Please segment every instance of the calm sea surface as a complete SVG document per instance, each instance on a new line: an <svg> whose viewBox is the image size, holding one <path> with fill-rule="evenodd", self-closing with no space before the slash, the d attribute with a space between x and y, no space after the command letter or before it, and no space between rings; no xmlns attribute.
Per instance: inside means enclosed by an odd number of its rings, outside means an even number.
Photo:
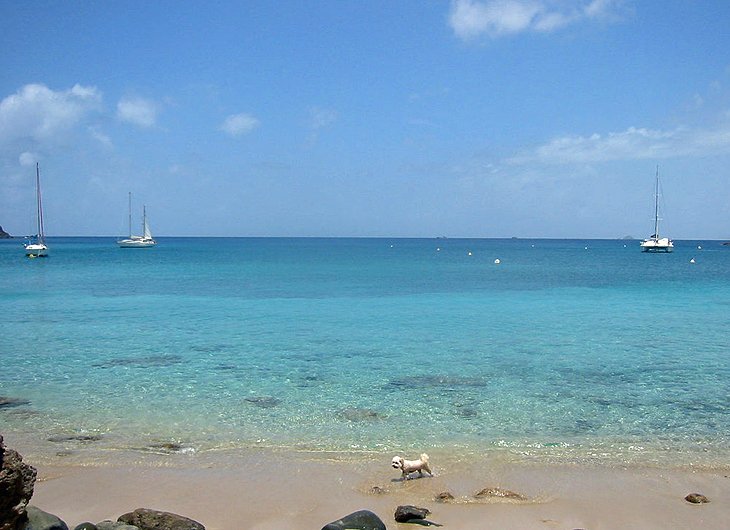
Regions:
<svg viewBox="0 0 730 530"><path fill-rule="evenodd" d="M26 452L61 456L164 447L194 452L257 446L340 451L449 451L453 453L499 453L515 459L724 467L730 462L730 248L715 241L678 241L673 255L641 254L637 241L569 240L162 238L154 249L118 249L113 238L55 238L49 259L25 259L20 240L0 242L0 396L17 400L0 406L0 433L34 442Z"/></svg>

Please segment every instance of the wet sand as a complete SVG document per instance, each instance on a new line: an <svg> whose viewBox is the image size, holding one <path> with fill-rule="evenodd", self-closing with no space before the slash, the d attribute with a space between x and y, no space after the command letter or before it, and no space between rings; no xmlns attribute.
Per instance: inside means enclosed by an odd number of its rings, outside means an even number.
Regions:
<svg viewBox="0 0 730 530"><path fill-rule="evenodd" d="M393 515L397 505L411 504L431 509L429 520L451 529L682 529L730 529L730 474L727 470L703 471L636 468L627 469L583 466L550 466L495 462L488 458L473 460L431 455L435 476L402 481L390 464L391 455L337 455L288 451L253 450L243 453L207 455L173 455L89 465L37 465L39 478L31 504L62 518L71 528L84 521L116 520L120 514L142 507L173 512L199 521L209 530L249 530L316 529L358 509L369 509L383 519L388 528L419 528L415 525L395 523ZM473 494L487 487L498 487L522 494L527 500L477 499ZM692 505L683 498L694 491L710 498L709 504ZM455 499L445 504L434 500L435 496L447 490Z"/></svg>

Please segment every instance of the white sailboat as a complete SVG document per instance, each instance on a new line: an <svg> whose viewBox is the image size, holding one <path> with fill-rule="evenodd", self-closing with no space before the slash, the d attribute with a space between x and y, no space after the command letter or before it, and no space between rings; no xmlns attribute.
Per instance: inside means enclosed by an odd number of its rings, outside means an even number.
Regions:
<svg viewBox="0 0 730 530"><path fill-rule="evenodd" d="M673 249L673 241L667 237L660 237L659 232L659 176L658 167L657 165L655 189L655 211L654 232L652 236L643 240L640 245L643 252L671 252Z"/></svg>
<svg viewBox="0 0 730 530"><path fill-rule="evenodd" d="M146 207L143 205L142 230L142 235L132 235L132 225L131 202L131 191L129 194L129 236L126 238L118 240L117 243L120 248L147 248L155 246L156 242L153 238L147 221L146 212Z"/></svg>
<svg viewBox="0 0 730 530"><path fill-rule="evenodd" d="M42 204L39 171L39 165L37 162L36 169L36 187L37 209L36 215L37 221L37 234L29 238L28 242L24 244L25 254L28 258L47 257L49 253L49 249L45 242Z"/></svg>

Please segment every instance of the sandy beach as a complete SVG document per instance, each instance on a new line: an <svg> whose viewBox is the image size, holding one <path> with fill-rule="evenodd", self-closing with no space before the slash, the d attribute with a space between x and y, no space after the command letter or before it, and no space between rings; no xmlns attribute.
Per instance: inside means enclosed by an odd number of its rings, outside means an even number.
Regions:
<svg viewBox="0 0 730 530"><path fill-rule="evenodd" d="M415 525L396 523L392 515L398 505L411 504L431 509L429 520L452 529L712 529L727 529L730 512L730 478L727 471L666 470L654 468L617 468L500 463L486 459L466 460L432 454L434 476L401 481L398 471L389 467L391 455L340 455L286 451L254 450L243 453L208 456L175 455L100 465L38 466L38 480L31 503L60 517L72 527L84 521L115 520L120 514L142 507L174 512L202 522L208 530L233 530L316 529L353 511L367 508L380 516L389 528L411 528ZM474 494L486 487L498 487L521 494L527 500L477 499ZM694 506L683 499L690 492L703 493L711 502ZM448 490L455 498L447 503L434 501L435 496Z"/></svg>

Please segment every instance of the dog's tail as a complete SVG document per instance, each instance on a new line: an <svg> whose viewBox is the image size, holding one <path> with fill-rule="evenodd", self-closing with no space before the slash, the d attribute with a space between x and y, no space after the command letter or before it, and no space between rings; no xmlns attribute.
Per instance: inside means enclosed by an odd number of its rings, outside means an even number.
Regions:
<svg viewBox="0 0 730 530"><path fill-rule="evenodd" d="M427 463L429 461L429 457L426 453L422 453L420 456L420 460Z"/></svg>

